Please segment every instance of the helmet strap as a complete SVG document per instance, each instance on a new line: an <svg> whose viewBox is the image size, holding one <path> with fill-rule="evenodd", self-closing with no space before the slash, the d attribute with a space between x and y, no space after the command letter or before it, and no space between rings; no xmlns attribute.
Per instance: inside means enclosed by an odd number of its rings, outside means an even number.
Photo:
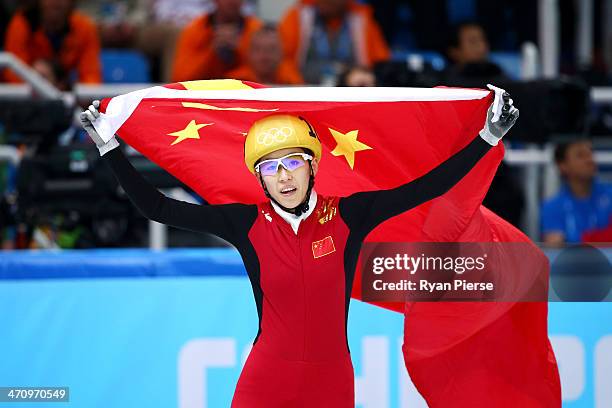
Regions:
<svg viewBox="0 0 612 408"><path fill-rule="evenodd" d="M272 197L267 188L262 178L261 173L258 173L260 182L263 188L266 197L268 198L284 211L295 215L299 216L305 213L309 210L309 202L312 189L314 186L314 174L311 161L309 159L310 171L309 182L307 191L304 200L297 206L293 208L287 208L280 204L277 200Z"/></svg>

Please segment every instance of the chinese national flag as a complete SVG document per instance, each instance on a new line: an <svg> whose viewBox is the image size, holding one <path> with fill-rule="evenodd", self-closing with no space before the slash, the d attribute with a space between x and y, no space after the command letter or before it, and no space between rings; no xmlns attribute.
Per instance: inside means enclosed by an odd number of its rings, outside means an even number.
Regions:
<svg viewBox="0 0 612 408"><path fill-rule="evenodd" d="M101 107L102 117L94 125L105 141L116 135L194 190L210 204L261 202L266 199L255 178L245 166L243 148L246 133L253 121L274 113L288 113L303 116L315 127L324 148L315 189L323 195L346 196L356 192L392 188L421 176L468 144L483 126L487 109L492 100L491 93L484 90L440 88L265 88L253 83L230 80L187 82L155 87L104 100ZM557 368L547 335L547 303L446 303L380 304L406 314L404 355L407 368L415 385L431 407L561 407L561 398ZM529 241L524 235L481 205L497 167L503 156L502 144L494 148L447 194L382 223L368 236L366 241L447 241ZM313 247L313 253L323 256L334 249L331 239ZM360 274L358 270L352 297L359 298Z"/></svg>

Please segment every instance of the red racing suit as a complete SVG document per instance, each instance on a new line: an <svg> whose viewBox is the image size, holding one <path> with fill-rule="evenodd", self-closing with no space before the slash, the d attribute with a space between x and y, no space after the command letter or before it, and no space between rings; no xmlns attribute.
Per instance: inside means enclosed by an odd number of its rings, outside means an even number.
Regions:
<svg viewBox="0 0 612 408"><path fill-rule="evenodd" d="M150 184L133 168L120 149L114 149L104 156L131 200L147 218L176 227L215 234L235 246L243 259L252 287L259 317L259 329L251 352L240 376L232 403L235 408L315 407L354 408L354 376L346 334L350 295L360 247L366 235L381 222L417 206L446 192L464 176L492 146L477 136L469 145L423 176L393 189L358 193L343 198L319 196L313 212L301 222L296 234L288 223L274 210L269 202L253 205L238 204L206 205L191 204L166 197Z"/></svg>

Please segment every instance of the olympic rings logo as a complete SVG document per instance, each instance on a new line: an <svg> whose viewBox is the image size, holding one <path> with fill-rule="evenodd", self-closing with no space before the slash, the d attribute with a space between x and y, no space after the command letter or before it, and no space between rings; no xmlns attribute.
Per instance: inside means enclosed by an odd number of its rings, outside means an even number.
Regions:
<svg viewBox="0 0 612 408"><path fill-rule="evenodd" d="M258 134L257 139L257 143L265 146L269 146L275 143L280 143L284 142L293 135L294 131L291 127L283 126L285 127L275 128L277 127L267 129L267 130Z"/></svg>

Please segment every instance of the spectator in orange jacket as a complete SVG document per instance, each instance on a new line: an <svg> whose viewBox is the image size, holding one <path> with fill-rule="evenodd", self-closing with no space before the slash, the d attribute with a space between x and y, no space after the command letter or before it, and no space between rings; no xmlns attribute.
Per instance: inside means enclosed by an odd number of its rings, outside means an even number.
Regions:
<svg viewBox="0 0 612 408"><path fill-rule="evenodd" d="M303 80L300 73L292 62L293 61L283 60L282 44L277 30L272 25L265 25L252 35L247 57L247 63L232 71L227 76L230 78L256 82L264 84L287 84L292 85L303 84Z"/></svg>
<svg viewBox="0 0 612 408"><path fill-rule="evenodd" d="M73 70L76 71L78 81L84 83L101 83L100 46L95 24L87 17L74 10L75 0L37 0L32 7L25 8L14 15L9 24L6 35L4 48L6 52L11 52L46 78L60 89L64 90L69 88ZM12 72L5 70L5 79L10 82L20 82L20 78Z"/></svg>
<svg viewBox="0 0 612 408"><path fill-rule="evenodd" d="M246 61L246 56L252 34L261 27L262 23L256 18L252 16L247 16L242 13L243 0L214 0L216 8L213 13L203 15L197 18L188 25L180 35L174 61L172 80L176 82L203 79L225 78L230 70L234 69Z"/></svg>
<svg viewBox="0 0 612 408"><path fill-rule="evenodd" d="M373 17L369 6L356 3L352 0L304 0L290 9L281 21L279 29L283 43L285 56L299 67L304 78L309 83L318 83L334 81L338 74L349 66L358 66L371 67L373 63L386 60L390 57L390 52L379 27Z"/></svg>

